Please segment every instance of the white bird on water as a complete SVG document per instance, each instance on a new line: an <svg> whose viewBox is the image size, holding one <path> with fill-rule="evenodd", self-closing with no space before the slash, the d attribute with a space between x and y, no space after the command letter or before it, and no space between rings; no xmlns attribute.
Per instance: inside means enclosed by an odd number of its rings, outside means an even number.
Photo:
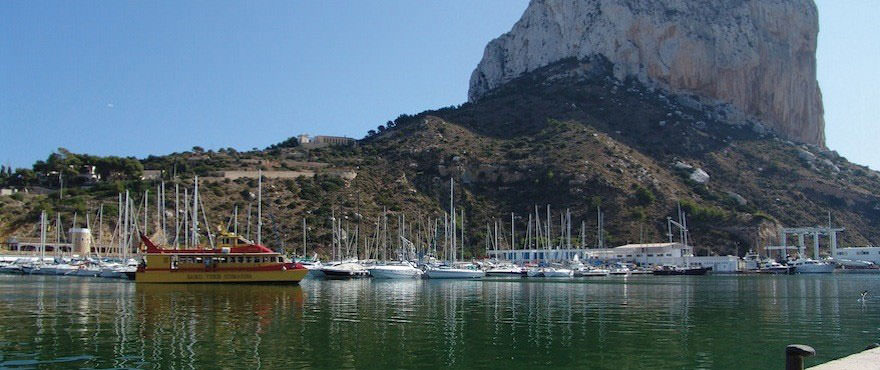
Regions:
<svg viewBox="0 0 880 370"><path fill-rule="evenodd" d="M868 294L868 290L865 290L861 292L861 295L858 301L862 303L864 303L866 302L866 298Z"/></svg>

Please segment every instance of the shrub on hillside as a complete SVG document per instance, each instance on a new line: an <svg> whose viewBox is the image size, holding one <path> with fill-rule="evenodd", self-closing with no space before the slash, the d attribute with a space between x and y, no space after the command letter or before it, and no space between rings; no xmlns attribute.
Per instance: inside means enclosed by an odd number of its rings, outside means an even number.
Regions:
<svg viewBox="0 0 880 370"><path fill-rule="evenodd" d="M680 201L683 212L686 212L689 221L700 223L717 222L725 220L727 217L727 212L726 212L720 208L712 206L704 206L699 204L694 201L687 199Z"/></svg>

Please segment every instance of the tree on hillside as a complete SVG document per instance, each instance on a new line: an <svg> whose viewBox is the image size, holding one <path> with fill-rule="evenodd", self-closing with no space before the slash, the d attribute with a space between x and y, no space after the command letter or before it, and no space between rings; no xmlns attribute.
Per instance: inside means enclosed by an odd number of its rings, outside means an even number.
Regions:
<svg viewBox="0 0 880 370"><path fill-rule="evenodd" d="M19 187L26 187L31 185L35 183L37 178L35 172L31 170L23 168L18 168L15 172L9 181L11 185Z"/></svg>

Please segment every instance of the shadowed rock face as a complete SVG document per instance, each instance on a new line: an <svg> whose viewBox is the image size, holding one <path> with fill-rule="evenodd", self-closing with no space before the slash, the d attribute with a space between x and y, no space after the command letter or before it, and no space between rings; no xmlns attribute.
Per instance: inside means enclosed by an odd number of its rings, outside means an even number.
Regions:
<svg viewBox="0 0 880 370"><path fill-rule="evenodd" d="M571 57L582 58L601 55L613 63L614 75L618 78L634 77L647 84L725 102L762 121L780 133L792 139L825 147L822 99L816 76L815 52L818 29L817 9L812 0L532 0L522 17L509 32L490 42L486 47L483 58L471 76L469 99L475 101L494 89L523 74L562 59Z"/></svg>

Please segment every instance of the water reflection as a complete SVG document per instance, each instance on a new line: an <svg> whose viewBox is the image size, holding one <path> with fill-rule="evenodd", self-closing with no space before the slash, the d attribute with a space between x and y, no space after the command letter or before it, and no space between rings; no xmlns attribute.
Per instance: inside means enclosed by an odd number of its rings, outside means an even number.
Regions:
<svg viewBox="0 0 880 370"><path fill-rule="evenodd" d="M213 366L244 368L309 367L333 368L346 367L579 367L624 368L662 367L758 368L779 366L779 349L792 342L808 343L821 350L817 362L848 354L880 339L880 300L869 300L863 308L857 300L860 290L880 291L878 277L833 275L816 277L788 276L638 277L551 281L547 280L491 279L484 281L308 281L300 286L204 285L140 285L96 279L0 276L0 367L58 363L78 367L197 368Z"/></svg>
<svg viewBox="0 0 880 370"><path fill-rule="evenodd" d="M282 320L301 318L304 301L303 289L297 286L184 285L138 284L135 289L134 304L141 322L138 326L141 345L147 346L151 352L148 358L162 358L162 353L177 361L166 363L174 368L188 367L192 368L201 367L222 360L237 361L248 367L261 367L264 354L264 339Z"/></svg>

